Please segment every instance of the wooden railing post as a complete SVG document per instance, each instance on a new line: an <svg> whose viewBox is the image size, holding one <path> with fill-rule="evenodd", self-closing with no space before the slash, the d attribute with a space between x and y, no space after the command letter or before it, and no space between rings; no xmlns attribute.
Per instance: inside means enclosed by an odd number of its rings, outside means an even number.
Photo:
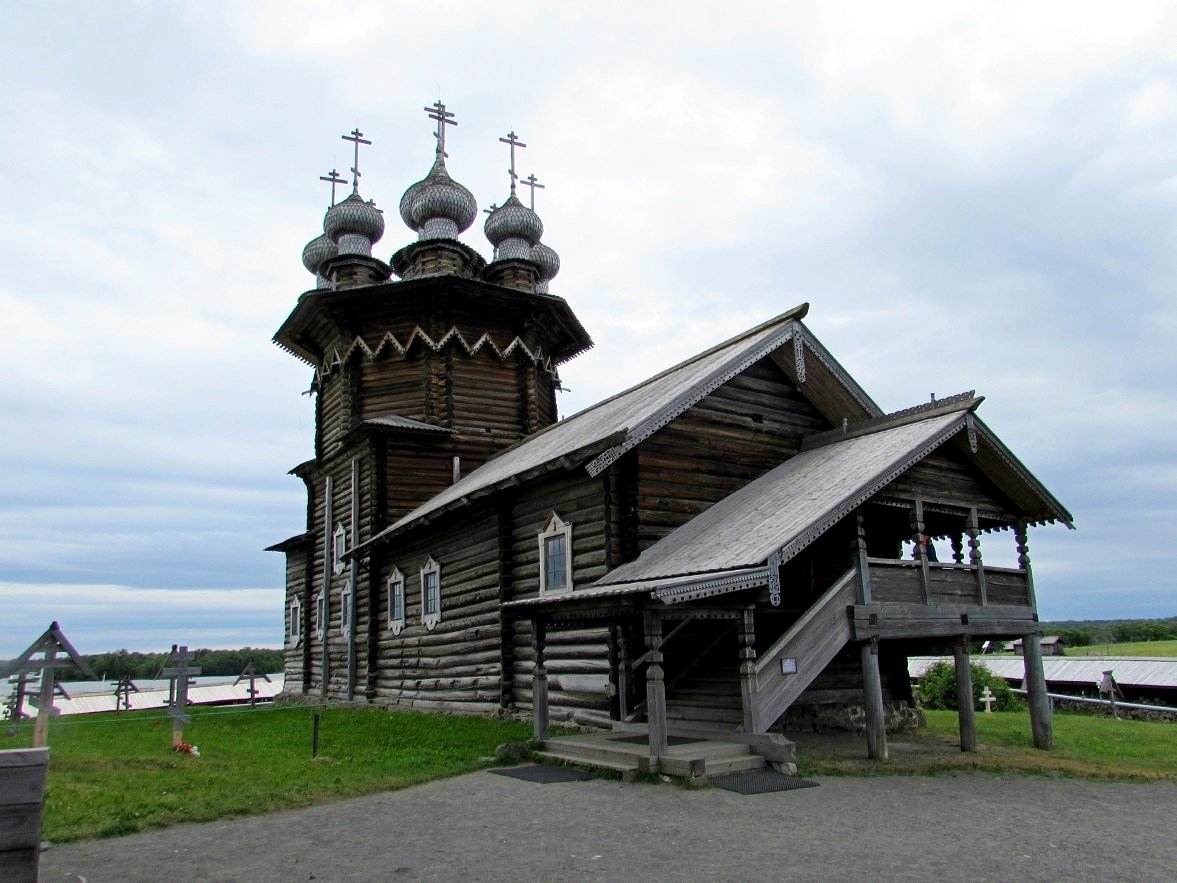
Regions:
<svg viewBox="0 0 1177 883"><path fill-rule="evenodd" d="M755 721L756 686L755 681L756 665L754 605L746 605L742 611L738 626L739 654L740 664L739 668L743 717L743 732L748 733L756 732Z"/></svg>
<svg viewBox="0 0 1177 883"><path fill-rule="evenodd" d="M878 638L860 644L860 657L863 679L864 706L866 721L867 757L873 760L887 760L889 755L886 734L885 715L878 655Z"/></svg>
<svg viewBox="0 0 1177 883"><path fill-rule="evenodd" d="M645 610L643 616L645 641L647 650L645 657L648 663L646 673L647 703L647 714L649 738L649 754L652 760L651 771L656 771L659 758L665 755L667 750L667 737L666 698L664 678L662 646L663 641L661 616L655 611Z"/></svg>
<svg viewBox="0 0 1177 883"><path fill-rule="evenodd" d="M1025 575L1027 594L1027 605L1036 608L1036 597L1031 566L1028 551L1028 528L1026 522L1020 520L1015 528L1015 539L1017 544L1018 560L1019 567Z"/></svg>
<svg viewBox="0 0 1177 883"><path fill-rule="evenodd" d="M1040 638L1040 633L1033 633L1022 636L1025 676L1024 681L1030 714L1033 742L1035 747L1044 750L1051 750L1053 746L1053 738L1050 701L1044 676Z"/></svg>
<svg viewBox="0 0 1177 883"><path fill-rule="evenodd" d="M969 552L969 563L974 570L978 594L978 599L980 606L988 606L987 590L979 536L980 535L978 514L975 507L970 507L967 531Z"/></svg>
<svg viewBox="0 0 1177 883"><path fill-rule="evenodd" d="M535 662L533 676L533 737L538 742L544 741L547 737L549 722L548 691L545 656L546 623L541 617L534 617L532 621L532 644L535 651Z"/></svg>
<svg viewBox="0 0 1177 883"><path fill-rule="evenodd" d="M954 658L957 692L960 745L962 752L976 752L976 723L969 653L966 637L962 636L954 646Z"/></svg>
<svg viewBox="0 0 1177 883"><path fill-rule="evenodd" d="M912 517L913 538L916 556L920 569L921 587L925 603L929 605L934 605L930 584L930 577L926 545L923 539L925 530L924 516L922 499L917 497L914 502Z"/></svg>
<svg viewBox="0 0 1177 883"><path fill-rule="evenodd" d="M854 542L854 562L858 576L858 592L857 603L861 605L868 605L872 603L872 598L868 557L865 536L865 521L863 513L860 508L856 514L856 534Z"/></svg>

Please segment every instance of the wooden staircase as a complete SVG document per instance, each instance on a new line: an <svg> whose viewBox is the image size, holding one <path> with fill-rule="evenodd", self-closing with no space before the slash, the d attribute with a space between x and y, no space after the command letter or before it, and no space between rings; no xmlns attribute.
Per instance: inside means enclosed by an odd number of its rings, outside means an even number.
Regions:
<svg viewBox="0 0 1177 883"><path fill-rule="evenodd" d="M635 728L634 732L618 732L562 737L546 740L537 755L543 760L618 772L627 780L639 773L655 773L696 778L764 768L768 765L766 759L747 744L703 737L673 737L665 755L655 758L650 757L648 743L635 739L643 734L645 728Z"/></svg>

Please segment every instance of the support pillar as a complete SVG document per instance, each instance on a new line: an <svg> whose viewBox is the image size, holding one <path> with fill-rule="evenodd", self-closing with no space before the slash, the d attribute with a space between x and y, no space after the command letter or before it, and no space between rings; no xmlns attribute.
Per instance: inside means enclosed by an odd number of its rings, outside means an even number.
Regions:
<svg viewBox="0 0 1177 883"><path fill-rule="evenodd" d="M743 733L757 733L756 720L756 695L755 680L756 662L754 606L748 605L741 612L741 617L738 624L739 632L739 668L743 717Z"/></svg>
<svg viewBox="0 0 1177 883"><path fill-rule="evenodd" d="M53 705L55 686L56 650L51 649L46 652L44 666L41 675L41 682L38 703L38 712L34 726L33 748L43 748L47 746L47 737L49 720L54 711Z"/></svg>
<svg viewBox="0 0 1177 883"><path fill-rule="evenodd" d="M1053 750L1053 737L1050 701L1044 676L1040 639L1040 633L1032 633L1022 636L1023 655L1025 670L1024 686L1026 690L1030 714L1033 743L1035 747L1044 750Z"/></svg>
<svg viewBox="0 0 1177 883"><path fill-rule="evenodd" d="M547 737L549 722L548 689L544 649L546 636L546 622L540 618L533 618L532 623L532 644L536 654L533 678L533 737L538 742L544 741Z"/></svg>
<svg viewBox="0 0 1177 883"><path fill-rule="evenodd" d="M925 530L923 503L921 499L915 498L911 524L913 532L913 539L916 558L920 569L920 581L922 593L925 604L930 605L934 604L930 583L930 576L926 544L924 540Z"/></svg>
<svg viewBox="0 0 1177 883"><path fill-rule="evenodd" d="M659 758L665 755L667 750L667 737L666 698L661 648L663 641L661 616L655 611L646 610L643 617L645 641L647 649L645 656L648 663L646 677L647 699L647 713L649 737L649 750L652 771L656 771Z"/></svg>
<svg viewBox="0 0 1177 883"><path fill-rule="evenodd" d="M957 692L960 745L962 752L976 752L976 722L969 653L966 640L962 637L954 646L954 658Z"/></svg>
<svg viewBox="0 0 1177 883"><path fill-rule="evenodd" d="M886 735L885 715L880 671L878 659L878 638L874 638L860 645L860 655L863 679L864 705L866 716L867 757L873 760L887 760L889 756Z"/></svg>
<svg viewBox="0 0 1177 883"><path fill-rule="evenodd" d="M982 606L988 606L986 580L979 539L980 532L978 516L976 508L972 507L969 512L968 525L966 530L969 553L969 564L973 568L976 580L978 603Z"/></svg>

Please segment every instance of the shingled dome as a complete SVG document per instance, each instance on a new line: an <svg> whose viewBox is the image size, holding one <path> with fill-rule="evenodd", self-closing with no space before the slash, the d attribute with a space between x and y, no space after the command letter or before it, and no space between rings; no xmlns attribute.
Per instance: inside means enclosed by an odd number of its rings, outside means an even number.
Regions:
<svg viewBox="0 0 1177 883"><path fill-rule="evenodd" d="M525 206L513 192L506 202L489 215L484 225L484 233L495 249L495 260L506 260L513 259L533 261L531 250L539 241L543 233L543 224L537 214Z"/></svg>
<svg viewBox="0 0 1177 883"><path fill-rule="evenodd" d="M401 199L399 208L402 219L407 226L419 233L419 239L454 239L473 224L478 212L477 201L468 189L450 177L444 163L444 158L439 156L427 176L407 189Z"/></svg>
<svg viewBox="0 0 1177 883"><path fill-rule="evenodd" d="M338 255L338 247L326 234L322 234L307 243L302 252L303 263L307 270L316 276L320 283L324 281L320 272L320 268L324 262Z"/></svg>
<svg viewBox="0 0 1177 883"><path fill-rule="evenodd" d="M380 240L385 228L383 216L373 202L364 200L356 191L345 199L335 204L327 211L324 221L324 233L337 244L339 254L361 254L370 255L372 245Z"/></svg>

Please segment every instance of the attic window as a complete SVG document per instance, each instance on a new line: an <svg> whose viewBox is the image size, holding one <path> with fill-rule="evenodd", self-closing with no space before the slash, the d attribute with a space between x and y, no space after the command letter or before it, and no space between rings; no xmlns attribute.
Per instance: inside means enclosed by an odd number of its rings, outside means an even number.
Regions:
<svg viewBox="0 0 1177 883"><path fill-rule="evenodd" d="M539 537L540 595L568 592L572 587L572 525L563 521L557 514L553 513Z"/></svg>
<svg viewBox="0 0 1177 883"><path fill-rule="evenodd" d="M344 571L345 565L343 557L347 550L347 538L346 531L342 523L338 523L332 537L332 567L334 575L339 575Z"/></svg>
<svg viewBox="0 0 1177 883"><path fill-rule="evenodd" d="M422 613L422 621L428 630L432 630L441 619L440 600L440 565L430 557L421 569Z"/></svg>
<svg viewBox="0 0 1177 883"><path fill-rule="evenodd" d="M395 566L387 581L387 593L388 625L394 635L399 635L403 629L405 618L405 610L404 577Z"/></svg>

